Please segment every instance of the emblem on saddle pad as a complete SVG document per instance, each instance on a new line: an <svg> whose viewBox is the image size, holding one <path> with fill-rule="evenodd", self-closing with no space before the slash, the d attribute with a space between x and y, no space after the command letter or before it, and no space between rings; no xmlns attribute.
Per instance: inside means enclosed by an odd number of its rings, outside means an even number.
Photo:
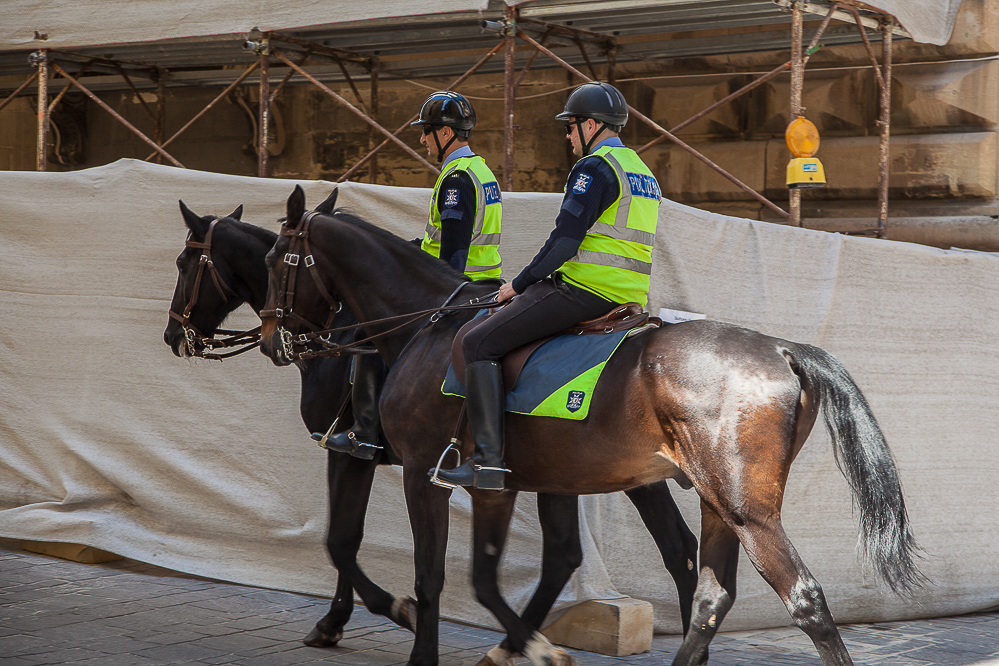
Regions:
<svg viewBox="0 0 999 666"><path fill-rule="evenodd" d="M575 412L581 409L586 394L582 391L573 390L569 391L566 405L566 409L570 412Z"/></svg>

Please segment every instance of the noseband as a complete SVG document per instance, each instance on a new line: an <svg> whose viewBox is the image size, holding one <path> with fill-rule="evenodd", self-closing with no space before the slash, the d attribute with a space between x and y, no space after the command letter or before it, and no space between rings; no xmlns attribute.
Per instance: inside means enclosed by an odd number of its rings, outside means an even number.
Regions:
<svg viewBox="0 0 999 666"><path fill-rule="evenodd" d="M219 329L219 332L230 336L222 340L206 337L190 323L190 315L198 301L200 286L206 267L217 290L224 301L228 302L229 296L238 297L235 291L229 286L218 272L211 258L211 247L213 231L220 219L217 218L210 223L204 242L193 241L189 232L185 247L202 250L193 289L182 315L170 309L169 316L180 323L183 328L187 350L190 356L198 356L215 360L220 360L249 350L259 344L259 327L245 331ZM249 345L242 349L225 354L217 354L212 351L217 347L225 348L241 344ZM200 342L201 348L197 346Z"/></svg>
<svg viewBox="0 0 999 666"><path fill-rule="evenodd" d="M278 307L259 312L261 317L275 317L286 357L296 359L293 336L284 326L285 319L292 320L308 328L314 333L322 333L329 330L334 318L342 309L342 303L333 298L323 283L310 248L309 239L310 227L313 220L319 213L314 210L303 214L297 227L291 228L286 220L279 233L291 238L289 250L284 256L282 261L287 265L278 299ZM294 312L294 302L298 268L302 263L306 267L316 287L329 306L329 312L325 324L320 326Z"/></svg>

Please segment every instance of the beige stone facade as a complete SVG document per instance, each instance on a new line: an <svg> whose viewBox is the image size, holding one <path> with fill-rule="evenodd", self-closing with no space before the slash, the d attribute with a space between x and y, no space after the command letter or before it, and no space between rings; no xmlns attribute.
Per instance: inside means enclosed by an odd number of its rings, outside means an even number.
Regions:
<svg viewBox="0 0 999 666"><path fill-rule="evenodd" d="M892 84L892 127L888 237L999 252L999 0L964 0L951 42L942 48L896 40ZM812 57L806 71L803 103L806 116L818 126L823 140L818 156L825 166L828 186L804 192L802 207L805 225L834 231L868 229L876 223L878 168L878 88L863 46L825 46ZM786 209L785 167L790 156L782 137L789 118L789 75L785 73L681 131L678 136ZM315 87L299 83L286 88L274 106L270 174L277 177L336 179L368 150L368 126ZM634 106L668 129L790 58L787 50L658 61L617 67L619 86ZM531 71L517 91L514 190L559 191L573 159L555 116L576 81L561 68ZM168 150L188 168L244 175L256 175L255 144L257 88L249 85L215 107ZM54 120L49 169L82 169L124 157L144 158L153 151L106 113L77 93ZM669 198L709 210L777 222L776 215L676 145L662 141L643 154ZM472 143L503 180L503 74L474 75L460 90L472 99L480 120ZM35 112L32 99L24 97L0 111L0 169L34 169ZM428 93L447 82L441 80L381 81L378 103L380 123L393 130L413 114ZM435 177L396 146L381 151L374 181L388 185L431 186ZM220 89L169 87L167 91L166 134L171 134L218 94ZM125 92L101 93L101 98L150 136L154 124L142 104L155 102L155 92ZM624 131L625 142L637 148L658 135L635 120ZM423 154L416 131L404 133L405 142ZM340 95L353 101L349 86L331 84ZM830 29L841 34L856 28L835 22ZM530 46L519 45L519 64L526 59ZM730 31L720 30L705 38L724 40ZM353 177L371 181L367 166ZM788 31L785 25L762 29Z"/></svg>

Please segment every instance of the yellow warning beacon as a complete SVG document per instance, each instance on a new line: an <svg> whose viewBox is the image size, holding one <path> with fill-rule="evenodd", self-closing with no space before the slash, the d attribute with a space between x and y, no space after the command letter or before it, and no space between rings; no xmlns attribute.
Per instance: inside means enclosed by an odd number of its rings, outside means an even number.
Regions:
<svg viewBox="0 0 999 666"><path fill-rule="evenodd" d="M799 116L788 125L785 133L786 143L794 158L788 163L786 175L787 185L790 189L823 187L826 183L824 168L820 161L814 157L820 145L819 132L813 123L802 116Z"/></svg>

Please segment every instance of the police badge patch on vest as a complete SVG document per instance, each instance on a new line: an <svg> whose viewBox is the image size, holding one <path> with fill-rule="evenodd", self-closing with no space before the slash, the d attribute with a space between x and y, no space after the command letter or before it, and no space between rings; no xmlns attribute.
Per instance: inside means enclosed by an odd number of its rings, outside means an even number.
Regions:
<svg viewBox="0 0 999 666"><path fill-rule="evenodd" d="M592 180L591 176L584 173L580 173L572 188L573 193L581 194L586 192Z"/></svg>
<svg viewBox="0 0 999 666"><path fill-rule="evenodd" d="M459 195L458 190L454 189L449 189L445 191L445 195L444 206L448 208L452 208L458 205Z"/></svg>

